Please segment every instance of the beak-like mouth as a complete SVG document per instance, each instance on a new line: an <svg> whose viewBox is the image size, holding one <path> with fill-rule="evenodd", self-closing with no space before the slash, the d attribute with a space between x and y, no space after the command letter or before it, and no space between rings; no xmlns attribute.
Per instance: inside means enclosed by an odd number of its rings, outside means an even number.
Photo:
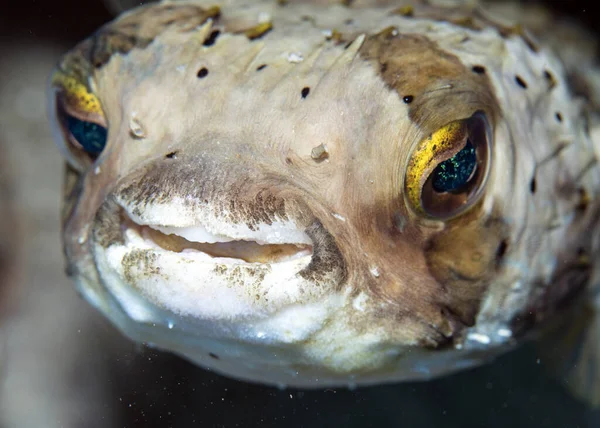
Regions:
<svg viewBox="0 0 600 428"><path fill-rule="evenodd" d="M151 242L165 250L179 253L196 252L201 252L221 262L226 262L228 258L230 262L263 263L278 263L312 255L312 245L304 243L278 243L272 244L250 240L229 240L221 242L206 242L187 239L185 236L196 235L201 235L201 233L194 234L194 229L199 233L203 228L187 228L183 231L178 231L174 228L160 228L171 233L165 233L158 229L148 226L139 225L128 219L127 229L135 229L147 242Z"/></svg>
<svg viewBox="0 0 600 428"><path fill-rule="evenodd" d="M271 264L291 261L312 256L313 250L312 240L308 235L290 222L279 222L259 225L251 229L243 226L224 223L218 224L213 223L210 232L207 226L200 224L189 226L170 226L150 224L128 213L126 209L119 207L121 231L125 237L134 233L151 247L177 253L181 253L191 256L195 253L202 255L205 262L211 260L223 264L238 264L242 263L257 264Z"/></svg>
<svg viewBox="0 0 600 428"><path fill-rule="evenodd" d="M237 317L259 317L295 304L304 304L317 301L333 287L337 287L345 279L345 266L333 239L318 221L311 219L302 222L290 217L273 217L265 221L243 222L224 215L214 215L210 207L186 207L177 201L166 204L146 204L142 207L123 203L117 198L109 198L95 216L92 248L96 269L105 287L134 315L142 307L146 312L146 299L158 306L180 315L188 315L201 319L231 319Z"/></svg>

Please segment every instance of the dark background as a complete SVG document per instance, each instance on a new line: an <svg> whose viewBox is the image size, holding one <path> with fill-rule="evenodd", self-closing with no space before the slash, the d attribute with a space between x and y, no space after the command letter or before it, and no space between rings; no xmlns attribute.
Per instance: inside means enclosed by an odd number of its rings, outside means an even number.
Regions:
<svg viewBox="0 0 600 428"><path fill-rule="evenodd" d="M317 391L278 390L234 381L209 373L175 357L144 349L135 355L107 356L115 359L114 370L107 380L115 394L103 405L107 412L121 413L125 427L256 426L305 427L326 426L379 427L503 427L600 428L600 411L592 411L573 399L544 370L543 357L533 345L529 345L500 359L495 364L427 383L391 385L350 390L344 389ZM5 40L53 40L67 46L72 45L112 18L111 14L100 0L1 0L0 35ZM547 1L549 7L575 18L591 28L599 16L589 1ZM82 421L82 426L101 426L102 414L94 421Z"/></svg>
<svg viewBox="0 0 600 428"><path fill-rule="evenodd" d="M3 5L0 20L0 31L5 32L11 37L29 37L52 38L58 41L73 43L87 36L96 28L111 19L111 14L102 0L2 0ZM547 0L536 2L542 3L562 14L568 15L573 17L591 28L596 24L596 29L600 30L597 1L589 0ZM522 3L537 3L530 0Z"/></svg>

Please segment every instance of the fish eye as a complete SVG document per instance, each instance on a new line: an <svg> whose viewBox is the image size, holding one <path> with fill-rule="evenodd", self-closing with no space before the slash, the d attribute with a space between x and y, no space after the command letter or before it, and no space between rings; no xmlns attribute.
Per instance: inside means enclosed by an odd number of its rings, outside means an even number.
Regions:
<svg viewBox="0 0 600 428"><path fill-rule="evenodd" d="M70 75L57 71L52 80L52 91L50 111L56 141L63 154L72 166L78 170L82 170L89 166L104 150L107 143L108 131L105 118L98 98L83 84Z"/></svg>
<svg viewBox="0 0 600 428"><path fill-rule="evenodd" d="M483 113L478 112L469 118L448 123L420 142L410 158L405 181L406 193L410 205L418 212L437 219L446 219L454 217L464 212L475 204L481 195L489 172L491 147L489 123Z"/></svg>
<svg viewBox="0 0 600 428"><path fill-rule="evenodd" d="M66 128L72 137L81 147L84 151L93 156L98 156L103 150L107 141L107 129L99 124L79 119L73 116L67 114L65 117Z"/></svg>

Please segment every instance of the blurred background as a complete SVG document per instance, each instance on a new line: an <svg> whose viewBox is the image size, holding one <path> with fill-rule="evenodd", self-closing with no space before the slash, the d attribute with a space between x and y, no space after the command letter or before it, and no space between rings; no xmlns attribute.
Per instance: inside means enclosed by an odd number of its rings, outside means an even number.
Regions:
<svg viewBox="0 0 600 428"><path fill-rule="evenodd" d="M178 358L137 346L124 339L78 296L64 274L59 232L62 162L50 136L46 120L45 80L60 55L113 16L102 0L5 0L0 19L0 294L5 303L0 308L0 415L1 428L144 427L342 426L355 427L540 427L599 428L600 412L591 410L570 397L544 370L544 358L530 345L499 359L495 364L427 383L391 385L350 390L344 389L317 391L280 390L233 381L198 368ZM591 27L597 17L588 1L547 1L548 6ZM15 221L9 220L11 210Z"/></svg>

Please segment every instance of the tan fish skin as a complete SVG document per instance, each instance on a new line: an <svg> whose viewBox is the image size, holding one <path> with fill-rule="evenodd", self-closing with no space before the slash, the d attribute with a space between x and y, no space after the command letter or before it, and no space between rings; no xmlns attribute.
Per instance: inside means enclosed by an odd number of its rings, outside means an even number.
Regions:
<svg viewBox="0 0 600 428"><path fill-rule="evenodd" d="M554 315L573 297L598 286L600 241L600 173L593 102L576 98L567 84L564 67L553 53L518 27L500 22L473 1L446 7L432 3L372 2L195 2L163 3L133 10L102 29L63 58L54 77L53 117L59 143L68 161L63 218L65 249L71 272L84 296L129 336L181 354L201 365L238 378L267 383L312 387L425 379L478 364L513 346L524 335ZM431 176L440 164L453 158L472 143L477 165L464 185L452 192L436 191ZM109 128L107 145L97 158L89 155L65 128L68 115ZM287 258L258 263L248 262L239 240L299 249ZM211 255L207 247L228 241L228 250ZM317 147L326 147L326 156L313 156ZM182 250L184 240L201 243Z"/></svg>

